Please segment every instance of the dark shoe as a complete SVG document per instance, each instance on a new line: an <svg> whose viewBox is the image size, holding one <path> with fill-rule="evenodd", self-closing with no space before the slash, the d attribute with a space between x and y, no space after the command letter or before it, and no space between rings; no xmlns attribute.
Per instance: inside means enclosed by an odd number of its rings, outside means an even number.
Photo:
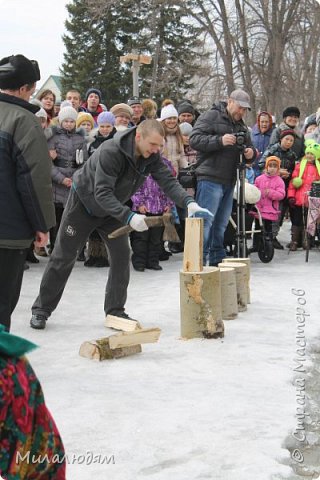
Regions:
<svg viewBox="0 0 320 480"><path fill-rule="evenodd" d="M273 245L274 249L282 250L284 249L283 245L281 245L277 238L274 238L273 241Z"/></svg>
<svg viewBox="0 0 320 480"><path fill-rule="evenodd" d="M297 242L293 241L291 242L290 251L297 251L298 247L298 246Z"/></svg>
<svg viewBox="0 0 320 480"><path fill-rule="evenodd" d="M31 250L29 249L27 254L26 259L27 262L36 264L39 263L39 259L36 258L34 254L33 250Z"/></svg>
<svg viewBox="0 0 320 480"><path fill-rule="evenodd" d="M33 314L30 322L30 326L35 329L45 329L46 325L47 317L43 316L45 315L37 314Z"/></svg>
<svg viewBox="0 0 320 480"><path fill-rule="evenodd" d="M108 258L102 257L97 257L95 262L93 266L94 267L101 268L105 267L109 267L109 263Z"/></svg>
<svg viewBox="0 0 320 480"><path fill-rule="evenodd" d="M138 271L139 272L144 272L145 270L145 268L141 266L135 266L133 265L134 270Z"/></svg>
<svg viewBox="0 0 320 480"><path fill-rule="evenodd" d="M184 250L183 245L182 243L170 242L169 243L169 248L170 252L174 254L183 252Z"/></svg>
<svg viewBox="0 0 320 480"><path fill-rule="evenodd" d="M97 260L97 257L89 256L89 258L84 262L84 266L87 267L94 267Z"/></svg>
<svg viewBox="0 0 320 480"><path fill-rule="evenodd" d="M25 261L24 266L24 271L28 270L29 268L30 270L30 267Z"/></svg>
<svg viewBox="0 0 320 480"><path fill-rule="evenodd" d="M164 251L166 252L161 252L160 256L159 257L159 261L165 261L169 260L170 256L172 256L172 253L170 252Z"/></svg>
<svg viewBox="0 0 320 480"><path fill-rule="evenodd" d="M162 268L160 265L151 265L153 266L148 266L146 267L147 269L159 271L163 269Z"/></svg>
<svg viewBox="0 0 320 480"><path fill-rule="evenodd" d="M84 262L86 260L85 255L83 249L79 254L77 258L77 261L82 262Z"/></svg>

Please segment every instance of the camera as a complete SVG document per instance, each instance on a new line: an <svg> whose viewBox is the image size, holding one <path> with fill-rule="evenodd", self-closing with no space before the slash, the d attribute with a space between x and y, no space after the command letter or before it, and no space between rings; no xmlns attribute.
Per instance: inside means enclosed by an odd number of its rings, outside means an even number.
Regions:
<svg viewBox="0 0 320 480"><path fill-rule="evenodd" d="M236 138L236 145L242 152L246 147L245 142L246 136L246 132L238 132L233 134Z"/></svg>

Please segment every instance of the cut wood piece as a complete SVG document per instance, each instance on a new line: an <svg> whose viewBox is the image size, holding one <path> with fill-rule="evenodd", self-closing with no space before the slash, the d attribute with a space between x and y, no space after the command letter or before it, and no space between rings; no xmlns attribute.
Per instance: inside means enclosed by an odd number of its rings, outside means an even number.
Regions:
<svg viewBox="0 0 320 480"><path fill-rule="evenodd" d="M101 361L109 359L116 359L128 356L139 353L142 351L141 345L135 345L127 347L121 348L111 349L109 343L109 337L96 340L84 342L80 347L79 354L83 357Z"/></svg>
<svg viewBox="0 0 320 480"><path fill-rule="evenodd" d="M180 301L181 323L181 337L189 339L198 337L211 338L224 337L224 325L222 320L221 303L220 272L218 268L212 267L203 267L203 271L198 273L194 272L180 272Z"/></svg>
<svg viewBox="0 0 320 480"><path fill-rule="evenodd" d="M105 325L106 327L115 329L120 330L125 332L129 332L141 329L142 327L140 323L136 321L126 319L116 316L108 314L106 317L105 321Z"/></svg>
<svg viewBox="0 0 320 480"><path fill-rule="evenodd" d="M109 341L109 345L111 349L121 348L126 346L157 342L160 336L161 332L161 328L150 328L146 329L141 329L131 332L122 332L108 337Z"/></svg>
<svg viewBox="0 0 320 480"><path fill-rule="evenodd" d="M251 259L249 258L239 258L227 257L222 260L223 263L228 263L233 262L240 263L244 263L246 264L248 268L247 272L248 278L247 286L248 292L247 290L248 299L247 303L250 304L251 302L250 286L251 268Z"/></svg>
<svg viewBox="0 0 320 480"><path fill-rule="evenodd" d="M226 263L219 263L217 267L223 267L227 265L235 269L236 278L237 294L238 312L247 311L248 286L248 282L247 277L248 273L248 268L245 263L233 262Z"/></svg>
<svg viewBox="0 0 320 480"><path fill-rule="evenodd" d="M203 272L203 218L186 218L185 223L185 239L184 246L183 269L184 272Z"/></svg>
<svg viewBox="0 0 320 480"><path fill-rule="evenodd" d="M232 320L236 318L238 314L237 289L236 284L236 280L235 269L227 266L219 267L220 271L221 291L222 315L222 319L227 320Z"/></svg>

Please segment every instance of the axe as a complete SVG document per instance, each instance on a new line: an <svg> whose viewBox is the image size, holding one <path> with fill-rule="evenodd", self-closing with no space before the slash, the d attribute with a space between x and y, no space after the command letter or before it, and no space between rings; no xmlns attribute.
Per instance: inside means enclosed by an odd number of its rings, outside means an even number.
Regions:
<svg viewBox="0 0 320 480"><path fill-rule="evenodd" d="M154 216L146 217L145 221L149 228L154 227L164 226L163 240L178 243L182 242L181 241L176 231L173 221L173 217L171 213L165 213L161 216ZM108 238L113 239L123 235L129 233L134 230L130 225L126 225L114 231L108 235Z"/></svg>

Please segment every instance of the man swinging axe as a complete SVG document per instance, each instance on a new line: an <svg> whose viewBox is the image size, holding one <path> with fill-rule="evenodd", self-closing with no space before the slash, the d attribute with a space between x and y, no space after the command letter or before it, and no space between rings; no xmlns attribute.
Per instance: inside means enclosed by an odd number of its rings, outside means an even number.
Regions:
<svg viewBox="0 0 320 480"><path fill-rule="evenodd" d="M136 231L143 231L149 228L145 220L147 216L132 212L126 203L143 183L149 174L156 180L165 193L169 197L180 207L187 207L189 216L199 213L210 213L195 202L192 196L188 195L161 160L160 153L164 143L164 131L161 123L155 120L146 120L135 128L116 134L114 138L104 143L75 174L69 197L62 219L55 246L42 278L39 294L32 307L31 327L37 329L45 329L47 320L58 304L79 252L91 232L96 229L107 246L110 263L110 269L105 294L104 313L132 320L125 311L130 268L130 250L127 234L111 240L108 235L124 225L128 225Z"/></svg>

